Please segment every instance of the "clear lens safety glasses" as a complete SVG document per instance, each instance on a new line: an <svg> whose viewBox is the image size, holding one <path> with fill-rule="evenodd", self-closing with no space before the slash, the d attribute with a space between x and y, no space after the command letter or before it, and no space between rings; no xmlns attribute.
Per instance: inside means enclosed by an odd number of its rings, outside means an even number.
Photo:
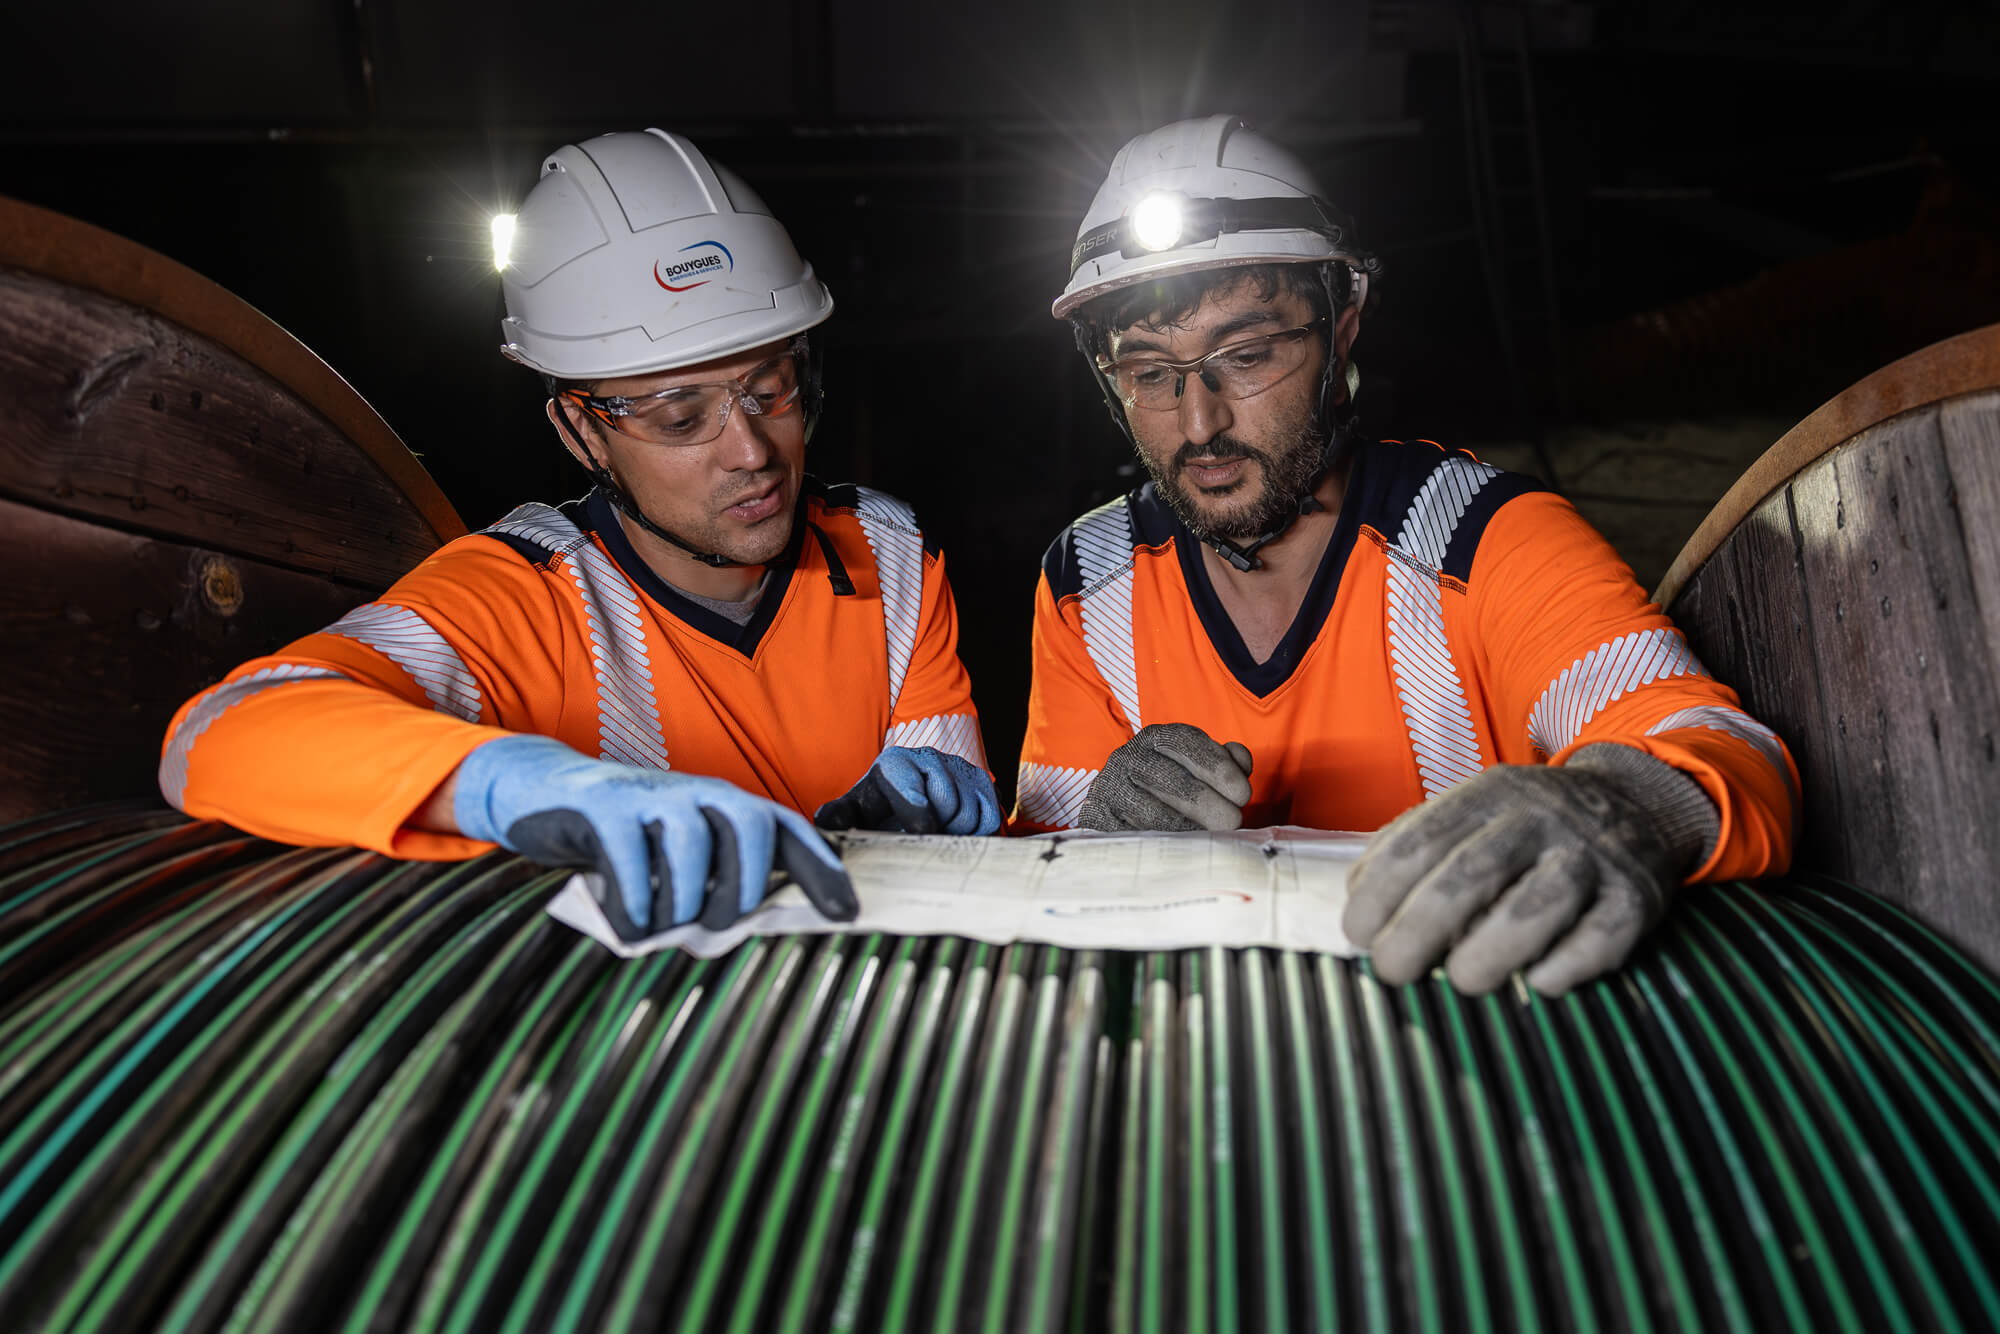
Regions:
<svg viewBox="0 0 2000 1334"><path fill-rule="evenodd" d="M738 379L674 386L640 397L596 396L580 389L566 390L562 394L594 417L631 438L661 445L694 445L711 441L721 434L732 410L739 402L750 415L778 417L797 409L802 390L799 357L789 353L762 364Z"/></svg>
<svg viewBox="0 0 2000 1334"><path fill-rule="evenodd" d="M1311 334L1330 321L1324 316L1295 328L1229 343L1191 361L1177 362L1141 354L1115 361L1099 357L1098 368L1111 382L1120 400L1129 408L1158 411L1176 409L1189 376L1199 377L1210 392L1226 399L1244 399L1266 391L1298 369L1309 358Z"/></svg>

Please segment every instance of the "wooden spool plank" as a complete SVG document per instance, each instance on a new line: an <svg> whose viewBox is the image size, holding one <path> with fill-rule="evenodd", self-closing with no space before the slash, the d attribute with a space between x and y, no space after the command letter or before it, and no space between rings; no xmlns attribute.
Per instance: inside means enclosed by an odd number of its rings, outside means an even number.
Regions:
<svg viewBox="0 0 2000 1334"><path fill-rule="evenodd" d="M1750 711L1785 739L1799 761L1805 816L1802 847L1839 834L1837 824L1830 833L1816 822L1818 814L1845 808L1838 767L1811 761L1830 752L1831 735L1818 704L1823 694L1810 626L1810 597L1804 584L1803 543L1789 493L1782 492L1761 505L1731 536L1731 559L1711 562L1675 605L1674 614L1700 659L1718 678L1736 688Z"/></svg>
<svg viewBox="0 0 2000 1334"><path fill-rule="evenodd" d="M112 298L18 271L0 271L0 476L0 496L152 535L199 544L364 585L385 586L435 549L439 538L415 504L375 463L312 408L245 359L157 315Z"/></svg>
<svg viewBox="0 0 2000 1334"><path fill-rule="evenodd" d="M369 595L318 577L207 549L106 530L100 525L0 500L0 532L6 532L10 578L0 582L0 683L0 822L88 802L154 793L160 743L172 714L182 702L239 663L330 623Z"/></svg>
<svg viewBox="0 0 2000 1334"><path fill-rule="evenodd" d="M1946 458L1953 484L1953 506L1970 561L1975 601L1981 616L1989 664L2000 665L2000 464L2000 416L1982 396L1969 396L1940 404L1940 421Z"/></svg>
<svg viewBox="0 0 2000 1334"><path fill-rule="evenodd" d="M351 386L289 333L234 295L186 267L115 234L19 201L0 198L0 268L12 268L71 288L103 295L150 313L257 368L329 424L334 434L371 460L389 486L414 508L434 547L466 532L463 522L412 453ZM116 366L91 361L73 369L96 365L115 372Z"/></svg>
<svg viewBox="0 0 2000 1334"><path fill-rule="evenodd" d="M371 597L465 528L413 455L351 387L285 331L219 286L139 245L48 211L0 198L0 559L15 576L0 595L0 820L88 801L153 796L160 738L175 707L241 661L270 652Z"/></svg>
<svg viewBox="0 0 2000 1334"><path fill-rule="evenodd" d="M1808 810L1797 862L1850 879L1912 911L1984 961L2000 967L2000 697L2000 389L1986 389L1892 417L1819 454L1737 526L1697 571L1672 609L1704 660L1791 744L1800 763Z"/></svg>
<svg viewBox="0 0 2000 1334"><path fill-rule="evenodd" d="M1806 538L1809 585L1832 594L1813 608L1824 717L1834 721L1834 760L1843 776L1841 863L1862 884L1892 887L1897 902L2000 960L2000 888L1992 883L2000 861L2000 770L1992 754L2000 716L2000 693L1977 614L1972 569L1961 528L1937 409L1931 407L1873 428L1792 482ZM1987 413L2000 412L2000 393L1984 395Z"/></svg>
<svg viewBox="0 0 2000 1334"><path fill-rule="evenodd" d="M1653 596L1662 607L1672 607L1680 592L1749 513L1816 458L1887 418L1985 387L2000 385L2000 325L1988 325L1926 347L1864 378L1815 410L1761 456L1704 518L1668 570Z"/></svg>

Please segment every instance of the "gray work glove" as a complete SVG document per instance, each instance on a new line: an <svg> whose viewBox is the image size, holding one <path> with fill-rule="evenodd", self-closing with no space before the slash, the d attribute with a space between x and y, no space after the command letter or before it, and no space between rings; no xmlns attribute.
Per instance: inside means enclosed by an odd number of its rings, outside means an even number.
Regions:
<svg viewBox="0 0 2000 1334"><path fill-rule="evenodd" d="M1499 765L1404 813L1377 833L1350 874L1342 927L1352 943L1371 952L1379 979L1398 986L1423 976L1443 956L1451 983L1467 994L1489 993L1522 967L1531 988L1553 997L1618 966L1647 931L1661 920L1681 879L1712 847L1720 826L1713 803L1693 779L1634 747L1602 743L1578 749L1562 767Z"/></svg>
<svg viewBox="0 0 2000 1334"><path fill-rule="evenodd" d="M1228 830L1241 827L1243 806L1250 798L1251 754L1241 743L1218 744L1200 729L1187 723L1148 724L1110 755L1089 789L1079 819L1081 827L1101 831L1157 831Z"/></svg>

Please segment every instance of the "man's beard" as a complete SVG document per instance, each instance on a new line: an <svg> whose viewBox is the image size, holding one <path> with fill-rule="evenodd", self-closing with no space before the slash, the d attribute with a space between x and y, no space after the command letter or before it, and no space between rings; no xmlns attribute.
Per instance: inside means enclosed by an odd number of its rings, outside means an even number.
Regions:
<svg viewBox="0 0 2000 1334"><path fill-rule="evenodd" d="M1163 468L1142 450L1139 455L1158 491L1185 527L1199 540L1244 543L1279 529L1299 513L1299 500L1320 474L1325 441L1325 433L1310 421L1280 432L1291 439L1290 447L1275 452L1223 433L1200 445L1185 441ZM1204 501L1212 507L1220 500L1237 500L1237 496L1197 495L1180 480L1181 471L1189 462L1220 463L1239 457L1254 460L1263 483L1257 495L1245 505L1221 516L1205 517L1197 507ZM1240 490L1247 484L1241 480L1234 485Z"/></svg>

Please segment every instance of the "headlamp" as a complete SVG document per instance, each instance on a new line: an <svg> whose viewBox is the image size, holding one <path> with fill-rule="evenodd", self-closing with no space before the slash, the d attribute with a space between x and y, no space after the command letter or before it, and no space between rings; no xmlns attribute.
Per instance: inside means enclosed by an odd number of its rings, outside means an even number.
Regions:
<svg viewBox="0 0 2000 1334"><path fill-rule="evenodd" d="M1184 215L1180 196L1164 193L1154 193L1143 197L1129 213L1129 228L1132 240L1146 251L1160 251L1171 247L1180 239L1184 225Z"/></svg>
<svg viewBox="0 0 2000 1334"><path fill-rule="evenodd" d="M1242 199L1192 198L1169 192L1147 194L1122 217L1081 234L1072 250L1071 277L1086 263L1114 250L1129 259L1215 239L1227 233L1266 230L1307 230L1323 235L1336 250L1344 245L1353 228L1345 216L1323 200L1303 196Z"/></svg>
<svg viewBox="0 0 2000 1334"><path fill-rule="evenodd" d="M516 226L516 214L498 214L491 218L491 232L494 250L494 264L497 271L504 270L510 262L510 253Z"/></svg>

